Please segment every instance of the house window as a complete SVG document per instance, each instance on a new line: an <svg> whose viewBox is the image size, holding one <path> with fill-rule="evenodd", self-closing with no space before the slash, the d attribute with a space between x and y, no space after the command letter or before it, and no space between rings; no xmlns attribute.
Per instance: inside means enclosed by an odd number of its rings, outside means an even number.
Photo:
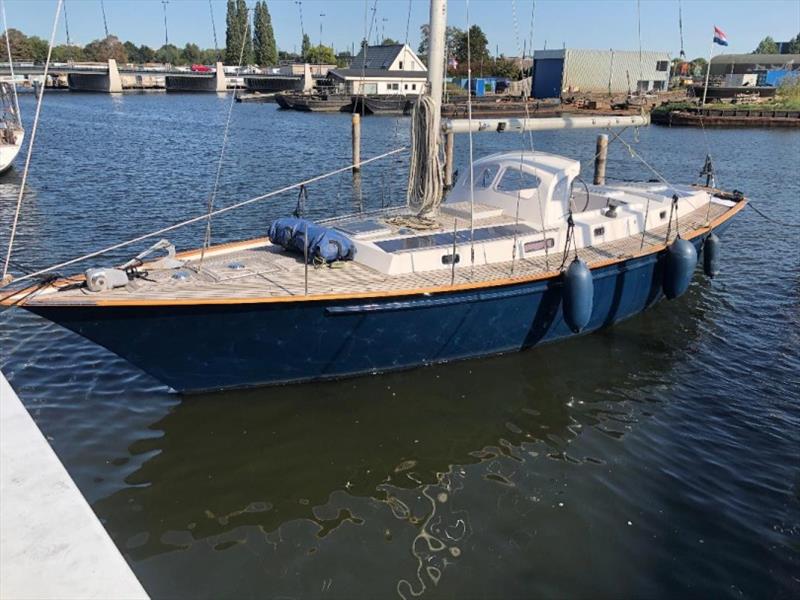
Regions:
<svg viewBox="0 0 800 600"><path fill-rule="evenodd" d="M665 81L655 81L654 80L652 89L655 91L657 90L661 90L665 89L664 85Z"/></svg>
<svg viewBox="0 0 800 600"><path fill-rule="evenodd" d="M408 84L404 84L404 89L407 90L408 90Z"/></svg>
<svg viewBox="0 0 800 600"><path fill-rule="evenodd" d="M397 83L389 83L388 85L387 83L387 88L390 90L399 90L399 84Z"/></svg>
<svg viewBox="0 0 800 600"><path fill-rule="evenodd" d="M403 70L403 61L399 61L399 70Z"/></svg>
<svg viewBox="0 0 800 600"><path fill-rule="evenodd" d="M539 178L532 174L517 168L507 168L504 172L496 188L500 192L515 193L519 191L537 188L541 182Z"/></svg>
<svg viewBox="0 0 800 600"><path fill-rule="evenodd" d="M658 71L665 72L668 70L669 62L667 61L657 61L656 66L656 70Z"/></svg>
<svg viewBox="0 0 800 600"><path fill-rule="evenodd" d="M416 84L412 84L412 90L416 90L417 88Z"/></svg>

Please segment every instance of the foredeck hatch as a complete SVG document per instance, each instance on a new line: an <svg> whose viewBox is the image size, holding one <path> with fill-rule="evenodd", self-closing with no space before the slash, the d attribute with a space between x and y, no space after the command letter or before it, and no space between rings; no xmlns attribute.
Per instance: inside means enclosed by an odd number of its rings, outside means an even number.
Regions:
<svg viewBox="0 0 800 600"><path fill-rule="evenodd" d="M454 242L454 235L451 231L433 234L387 240L375 242L378 247L388 253L392 253L452 246ZM470 243L471 239L476 242L482 242L522 235L529 235L537 233L536 229L524 224L509 224L475 229L472 238L469 230L460 230L455 233L455 244Z"/></svg>

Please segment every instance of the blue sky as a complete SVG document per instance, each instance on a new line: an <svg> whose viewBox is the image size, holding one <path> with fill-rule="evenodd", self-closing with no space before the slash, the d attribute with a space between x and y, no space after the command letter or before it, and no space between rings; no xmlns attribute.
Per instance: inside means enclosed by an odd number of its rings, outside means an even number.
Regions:
<svg viewBox="0 0 800 600"><path fill-rule="evenodd" d="M729 52L750 52L766 34L781 42L800 33L800 0L682 0L684 46L689 58L708 55L712 28L715 24L725 30L730 40ZM537 0L533 44L535 48L558 47L636 49L638 42L636 0ZM319 42L321 22L323 42L340 50L347 49L365 35L365 0L302 0L303 26L314 44ZM523 41L530 38L531 0L470 0L470 21L481 26L489 40L491 51L512 55L520 54ZM104 0L109 31L122 39L157 47L165 42L161 0ZM205 47L214 47L208 0L169 0L167 7L170 42L180 46L191 41ZM643 48L669 51L674 57L679 53L678 0L641 0ZM45 38L49 37L56 0L5 0L9 26ZM83 44L104 36L100 0L65 0L71 40ZM268 0L279 48L292 51L300 45L301 31L298 4L293 0ZM409 0L378 0L372 39L383 31L386 36L405 41L409 11ZM419 27L428 21L428 0L411 0L408 40L415 49L419 41ZM467 23L465 0L449 0L448 23L464 29ZM220 45L224 45L226 1L211 0ZM63 13L58 28L58 42L66 41ZM514 6L519 24L517 36L514 25ZM368 0L370 10L375 0Z"/></svg>

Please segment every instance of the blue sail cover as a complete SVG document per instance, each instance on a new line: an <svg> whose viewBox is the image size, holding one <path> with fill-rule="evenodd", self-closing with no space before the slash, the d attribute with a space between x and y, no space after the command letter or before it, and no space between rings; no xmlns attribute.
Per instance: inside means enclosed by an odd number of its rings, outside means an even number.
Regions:
<svg viewBox="0 0 800 600"><path fill-rule="evenodd" d="M281 218L273 222L269 230L270 241L287 249L302 254L306 254L306 242L309 260L317 259L328 263L339 260L352 260L355 254L355 246L349 238L336 230L321 226L305 219L289 218Z"/></svg>

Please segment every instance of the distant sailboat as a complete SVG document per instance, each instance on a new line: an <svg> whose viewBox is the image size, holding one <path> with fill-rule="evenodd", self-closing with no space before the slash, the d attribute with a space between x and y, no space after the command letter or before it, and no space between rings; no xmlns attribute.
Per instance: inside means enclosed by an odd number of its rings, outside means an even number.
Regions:
<svg viewBox="0 0 800 600"><path fill-rule="evenodd" d="M13 97L13 82L1 81L0 86L0 102L2 106L2 114L0 118L0 175L9 169L19 153L24 140L24 131L18 111L18 106Z"/></svg>

